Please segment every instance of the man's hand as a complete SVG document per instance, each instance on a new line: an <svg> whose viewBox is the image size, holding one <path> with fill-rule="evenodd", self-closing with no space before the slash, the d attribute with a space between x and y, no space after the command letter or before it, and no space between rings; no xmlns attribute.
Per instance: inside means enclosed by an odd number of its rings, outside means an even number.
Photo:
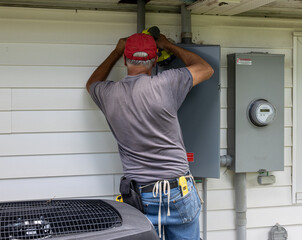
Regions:
<svg viewBox="0 0 302 240"><path fill-rule="evenodd" d="M127 38L123 38L119 39L119 40L116 46L115 51L117 51L118 54L123 55L124 51Z"/></svg>
<svg viewBox="0 0 302 240"><path fill-rule="evenodd" d="M160 34L156 42L158 48L162 49L167 50L168 46L172 44L166 37L165 35L161 34Z"/></svg>

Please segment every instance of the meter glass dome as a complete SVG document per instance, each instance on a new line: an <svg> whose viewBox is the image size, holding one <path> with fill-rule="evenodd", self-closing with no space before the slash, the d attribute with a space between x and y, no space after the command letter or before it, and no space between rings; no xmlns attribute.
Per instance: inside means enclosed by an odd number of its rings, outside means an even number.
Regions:
<svg viewBox="0 0 302 240"><path fill-rule="evenodd" d="M265 126L269 124L274 120L276 113L276 111L274 107L271 103L264 99L256 99L258 100L254 100L249 106L248 111L248 116L251 122L255 125L260 127Z"/></svg>

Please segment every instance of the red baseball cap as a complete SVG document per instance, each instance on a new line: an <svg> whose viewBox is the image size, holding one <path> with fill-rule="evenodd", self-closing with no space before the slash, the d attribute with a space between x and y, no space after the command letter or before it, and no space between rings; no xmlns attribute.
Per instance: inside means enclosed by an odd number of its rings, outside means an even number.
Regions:
<svg viewBox="0 0 302 240"><path fill-rule="evenodd" d="M125 45L124 54L128 59L135 60L149 60L155 58L157 55L157 48L156 43L153 37L149 35L141 33L137 33L132 35L127 39L127 40ZM142 52L146 53L146 56L135 56L135 53L139 53L137 52Z"/></svg>

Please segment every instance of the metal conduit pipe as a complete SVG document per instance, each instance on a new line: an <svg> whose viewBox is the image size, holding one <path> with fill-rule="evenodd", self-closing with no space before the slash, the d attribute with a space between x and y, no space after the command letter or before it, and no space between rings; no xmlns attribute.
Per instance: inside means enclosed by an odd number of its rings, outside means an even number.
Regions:
<svg viewBox="0 0 302 240"><path fill-rule="evenodd" d="M190 44L192 43L192 39L191 22L191 12L186 7L184 3L182 6L181 4L181 26L182 30L181 37L181 42L183 43Z"/></svg>
<svg viewBox="0 0 302 240"><path fill-rule="evenodd" d="M235 176L235 184L234 182L235 188L235 194L236 214L236 239L239 240L246 240L246 225L247 221L246 216L247 206L246 185L246 173L236 173Z"/></svg>
<svg viewBox="0 0 302 240"><path fill-rule="evenodd" d="M141 33L145 28L145 0L137 0L137 33Z"/></svg>

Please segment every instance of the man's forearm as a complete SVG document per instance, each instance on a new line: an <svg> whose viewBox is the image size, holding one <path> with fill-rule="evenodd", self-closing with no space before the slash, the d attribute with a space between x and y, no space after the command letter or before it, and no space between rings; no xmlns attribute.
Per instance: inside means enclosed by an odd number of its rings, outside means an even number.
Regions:
<svg viewBox="0 0 302 240"><path fill-rule="evenodd" d="M192 52L175 45L166 39L166 37L162 35L160 35L159 39L157 42L159 48L162 48L169 52L173 53L176 56L181 60L183 61L185 65L191 73L193 78L193 86L194 86L208 79L212 76L214 72L212 68L206 61L196 54Z"/></svg>
<svg viewBox="0 0 302 240"><path fill-rule="evenodd" d="M206 68L207 66L208 68L209 64L199 56L196 54L192 52L182 48L172 43L168 44L167 45L165 48L167 51L171 52L176 56L182 60L185 65L186 66L190 66L196 64L204 64Z"/></svg>
<svg viewBox="0 0 302 240"><path fill-rule="evenodd" d="M119 60L123 53L120 52L115 49L114 49L111 53L104 61L93 73L89 79L86 84L86 88L89 93L90 86L95 82L100 81L105 81L107 78L111 70L117 61Z"/></svg>

